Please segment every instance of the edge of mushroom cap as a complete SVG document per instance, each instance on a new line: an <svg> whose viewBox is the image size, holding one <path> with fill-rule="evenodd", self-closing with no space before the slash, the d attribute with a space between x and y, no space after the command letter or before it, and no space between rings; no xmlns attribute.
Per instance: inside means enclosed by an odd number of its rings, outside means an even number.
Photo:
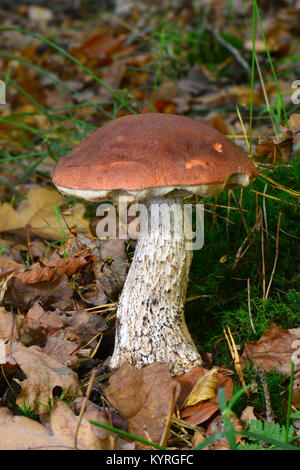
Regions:
<svg viewBox="0 0 300 470"><path fill-rule="evenodd" d="M252 179L246 174L240 173L231 174L222 184L204 184L189 186L167 186L148 188L141 190L127 190L123 189L109 190L86 190L70 188L58 185L55 185L59 191L66 196L78 198L93 202L108 200L116 201L121 197L129 202L140 201L150 199L180 195L184 196L191 195L197 195L201 197L209 197L214 196L221 192L227 188L246 187L251 183Z"/></svg>

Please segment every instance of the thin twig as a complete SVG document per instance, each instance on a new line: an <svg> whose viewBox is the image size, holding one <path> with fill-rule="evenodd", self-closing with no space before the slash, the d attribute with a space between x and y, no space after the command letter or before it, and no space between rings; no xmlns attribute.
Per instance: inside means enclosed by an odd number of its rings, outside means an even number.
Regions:
<svg viewBox="0 0 300 470"><path fill-rule="evenodd" d="M171 424L171 422L175 406L175 397L176 385L174 382L172 389L171 401L170 402L168 412L166 418L164 430L160 441L160 446L165 447L167 444L168 437Z"/></svg>
<svg viewBox="0 0 300 470"><path fill-rule="evenodd" d="M227 326L228 334L227 333L225 329L223 329L224 334L228 343L231 354L234 361L235 368L239 377L240 380L243 387L247 387L246 386L244 379L240 362L240 359L238 351L233 337L229 326ZM246 390L246 395L249 396L249 390Z"/></svg>
<svg viewBox="0 0 300 470"><path fill-rule="evenodd" d="M268 227L267 219L266 206L266 199L267 198L263 197L263 212L265 228L267 239L269 238ZM264 189L264 194L266 193L267 187L268 186L266 182Z"/></svg>
<svg viewBox="0 0 300 470"><path fill-rule="evenodd" d="M91 375L88 387L86 394L78 419L74 435L74 449L77 450L77 438L79 429L83 415L86 409L87 403L89 399L90 394L92 390L93 385L96 374L96 369L94 369L91 374Z"/></svg>
<svg viewBox="0 0 300 470"><path fill-rule="evenodd" d="M252 240L247 223L241 208L239 200L236 195L234 191L232 189L232 193L234 197L236 203L239 210L239 211L243 224L244 225L248 240L249 240L249 244L251 247L252 243Z"/></svg>
<svg viewBox="0 0 300 470"><path fill-rule="evenodd" d="M227 49L228 49L235 58L246 71L248 73L250 72L250 68L247 62L243 58L237 49L230 44L222 37L221 37L219 33L209 25L206 25L206 29L211 32L216 39Z"/></svg>
<svg viewBox="0 0 300 470"><path fill-rule="evenodd" d="M250 319L250 323L253 331L255 335L257 334L253 323L251 309L250 292L250 278L248 278L247 281L248 299L248 310Z"/></svg>
<svg viewBox="0 0 300 470"><path fill-rule="evenodd" d="M103 338L103 332L102 332L99 340L94 350L90 356L90 360L91 359L94 357L98 350Z"/></svg>
<svg viewBox="0 0 300 470"><path fill-rule="evenodd" d="M250 247L250 245L249 244L243 253L242 250L244 246L248 239L247 237L246 237L239 248L235 256L235 260L232 269L233 270L235 269L238 263L246 253ZM259 219L257 219L252 229L251 230L251 235L258 227L260 222Z"/></svg>

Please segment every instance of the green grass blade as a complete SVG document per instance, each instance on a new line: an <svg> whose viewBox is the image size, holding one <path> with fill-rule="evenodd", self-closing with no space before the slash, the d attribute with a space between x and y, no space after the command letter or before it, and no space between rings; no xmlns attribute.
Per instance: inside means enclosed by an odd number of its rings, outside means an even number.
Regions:
<svg viewBox="0 0 300 470"><path fill-rule="evenodd" d="M259 10L257 3L257 0L253 0L254 2L255 9L260 28L262 37L264 42L266 52L269 62L270 66L276 86L281 107L284 117L287 128L289 129L289 124L284 102L282 96L279 84L277 78L276 74L271 57L266 38L264 32L261 18Z"/></svg>

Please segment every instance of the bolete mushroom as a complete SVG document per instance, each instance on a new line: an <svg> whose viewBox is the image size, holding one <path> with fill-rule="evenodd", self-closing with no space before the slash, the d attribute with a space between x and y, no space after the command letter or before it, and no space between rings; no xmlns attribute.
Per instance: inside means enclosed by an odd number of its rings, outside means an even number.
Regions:
<svg viewBox="0 0 300 470"><path fill-rule="evenodd" d="M186 249L186 235L177 217L183 208L183 197L193 194L203 197L216 195L225 188L245 187L257 176L256 167L242 149L230 142L224 135L207 125L191 118L174 115L150 113L123 117L110 121L88 137L59 162L53 173L53 182L63 194L91 201L111 200L116 202L120 196L126 196L129 201L145 201L146 213L155 222L156 212L152 210L154 206L159 210L168 206L173 214L171 223L159 223L142 230L138 239L133 260L120 297L116 317L116 331L114 352L111 361L111 368L116 368L126 361L138 368L156 361L168 362L172 376L184 373L192 366L203 363L186 326L184 315L184 305L193 250Z"/></svg>

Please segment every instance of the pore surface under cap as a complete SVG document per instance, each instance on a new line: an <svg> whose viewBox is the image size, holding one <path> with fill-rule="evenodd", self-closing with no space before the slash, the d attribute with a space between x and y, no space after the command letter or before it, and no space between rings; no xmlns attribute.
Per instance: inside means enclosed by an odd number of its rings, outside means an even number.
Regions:
<svg viewBox="0 0 300 470"><path fill-rule="evenodd" d="M175 115L149 113L123 117L110 121L88 137L59 162L52 175L54 184L67 194L73 194L93 200L101 199L109 194L125 194L130 193L134 195L171 192L162 188L183 189L201 186L214 185L221 190L228 184L245 186L257 175L256 168L244 151L230 142L223 134L207 125L191 118Z"/></svg>

